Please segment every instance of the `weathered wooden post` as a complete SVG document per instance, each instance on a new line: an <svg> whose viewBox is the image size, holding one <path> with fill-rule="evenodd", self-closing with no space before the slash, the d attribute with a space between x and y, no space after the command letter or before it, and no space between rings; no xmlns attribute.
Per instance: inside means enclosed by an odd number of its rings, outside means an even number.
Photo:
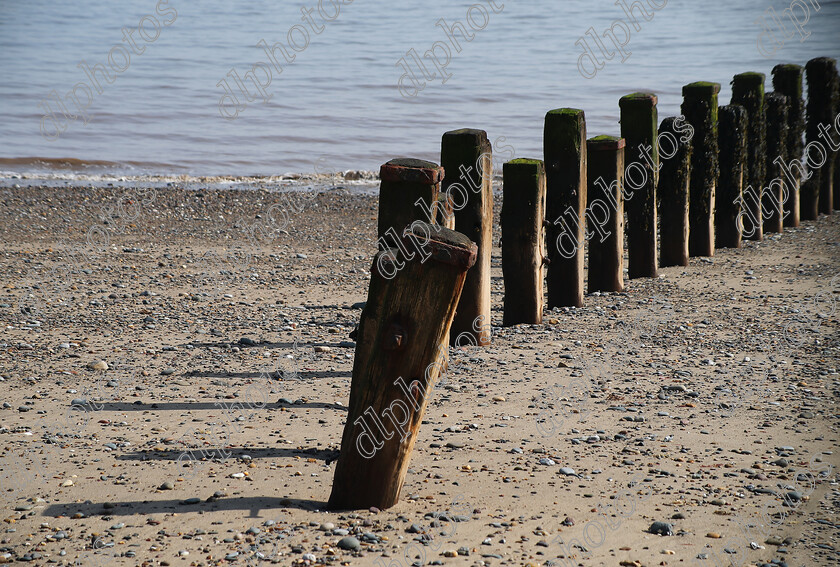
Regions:
<svg viewBox="0 0 840 567"><path fill-rule="evenodd" d="M747 145L748 115L743 106L736 104L719 106L719 158L720 172L715 211L715 228L716 246L720 248L737 248L741 246L741 239L744 217L753 213L751 208L743 207L743 188L747 159ZM757 221L754 217L746 222L753 228Z"/></svg>
<svg viewBox="0 0 840 567"><path fill-rule="evenodd" d="M684 99L681 109L688 122L694 129L690 182L690 198L689 215L690 219L689 250L691 256L714 256L714 226L715 192L719 174L718 151L718 95L720 88L719 83L703 82L696 82L684 86L682 90Z"/></svg>
<svg viewBox="0 0 840 567"><path fill-rule="evenodd" d="M516 159L503 164L503 204L500 218L502 234L502 265L505 290L503 324L507 326L523 323L538 324L542 322L545 245L545 217L546 183L543 161L532 159Z"/></svg>
<svg viewBox="0 0 840 567"><path fill-rule="evenodd" d="M439 184L445 171L439 166L431 162L409 158L399 158L388 161L380 167L380 184L378 226L379 249L383 250L390 247L401 246L403 230L413 222L418 220L433 224L437 215L436 206L438 200Z"/></svg>
<svg viewBox="0 0 840 567"><path fill-rule="evenodd" d="M689 266L689 202L691 167L692 143L690 139L684 139L678 126L676 117L670 117L663 120L659 128L661 164L657 194L659 202L660 238L661 243L660 256L660 267Z"/></svg>
<svg viewBox="0 0 840 567"><path fill-rule="evenodd" d="M423 223L415 223L408 238L421 241L430 258L424 263L416 256L411 259L402 256L397 248L378 253L372 267L368 299L360 320L347 417L328 507L332 509L389 508L398 502L412 450L426 406L445 357L446 348L441 344L449 330L468 270L476 260L477 247L462 234Z"/></svg>
<svg viewBox="0 0 840 567"><path fill-rule="evenodd" d="M485 130L461 129L447 132L442 136L441 163L448 175L444 178L442 186L455 212L455 230L464 234L478 246L478 255L475 265L468 274L452 326L452 336L456 338L465 334L473 339L478 346L490 345L490 277L492 242L493 206L492 181L492 149Z"/></svg>
<svg viewBox="0 0 840 567"><path fill-rule="evenodd" d="M783 203L786 199L787 188L784 181L784 170L778 162L784 163L788 161L787 153L788 131L788 98L782 94L771 92L765 96L766 119L768 124L773 126L767 128L766 145L766 185L763 198L762 207L764 214L764 221L763 226L764 232L783 232ZM777 156L783 159L773 161Z"/></svg>
<svg viewBox="0 0 840 567"><path fill-rule="evenodd" d="M588 292L602 291L619 292L624 290L623 272L624 216L623 196L625 139L609 136L598 136L587 140L587 169L588 189L587 222L593 233L589 243L588 282Z"/></svg>
<svg viewBox="0 0 840 567"><path fill-rule="evenodd" d="M546 197L548 265L547 270L547 302L549 308L569 306L582 307L584 292L584 250L585 212L587 200L587 150L585 117L583 109L562 108L549 111L545 116L544 131L544 160L546 172Z"/></svg>
<svg viewBox="0 0 840 567"><path fill-rule="evenodd" d="M804 170L801 163L804 144L805 122L805 106L803 98L803 69L801 65L787 64L778 64L772 70L774 90L788 97L789 101L788 114L788 132L786 148L787 162L773 155L773 163L782 169L787 190L785 202L783 205L784 215L783 225L789 227L798 227L800 223L800 189Z"/></svg>
<svg viewBox="0 0 840 567"><path fill-rule="evenodd" d="M761 73L748 72L735 75L732 82L732 92L731 103L743 106L747 112L748 118L746 179L743 190L743 205L747 210L744 223L752 223L752 226L744 226L743 238L759 241L763 239L762 220L762 192L765 181L766 143L766 128L764 102L764 89L765 75Z"/></svg>
<svg viewBox="0 0 840 567"><path fill-rule="evenodd" d="M804 184L801 199L801 217L805 220L816 220L819 212L831 215L833 208L834 152L820 139L821 129L831 128L837 114L838 100L838 73L835 60L827 57L820 57L809 60L805 66L808 91L805 159L812 175Z"/></svg>
<svg viewBox="0 0 840 567"><path fill-rule="evenodd" d="M659 171L657 95L650 93L634 93L623 97L619 101L621 112L621 135L626 140L625 160L627 164L625 170L625 204L627 215L628 277L632 279L642 277L658 277L657 247L658 231L657 218L656 193Z"/></svg>

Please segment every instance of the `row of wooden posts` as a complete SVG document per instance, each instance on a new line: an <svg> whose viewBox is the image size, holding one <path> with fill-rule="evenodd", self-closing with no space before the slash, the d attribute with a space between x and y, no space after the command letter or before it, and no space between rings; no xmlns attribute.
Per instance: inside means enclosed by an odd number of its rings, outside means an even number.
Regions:
<svg viewBox="0 0 840 567"><path fill-rule="evenodd" d="M584 293L584 245L587 238L587 207L602 202L600 219L590 227L588 291L623 291L625 150L646 174L626 202L629 278L657 277L658 267L688 265L689 256L712 256L716 247L740 247L743 223L750 223L750 238L761 239L763 232L782 232L783 226L798 226L800 219L813 220L840 204L840 181L835 182L834 151L801 187L769 182L776 177L787 182L786 163L803 158L803 132L809 144L820 137L819 124L832 125L838 112L838 74L834 59L816 58L803 68L808 83L807 124L802 94L803 67L778 64L773 70L774 93L764 96L764 74L746 73L734 76L731 105L718 107L718 83L698 82L683 87L683 120L667 117L658 127L657 96L638 92L620 99L621 137L599 136L587 140L584 111L576 109L551 110L545 117L544 160L516 159L503 165L502 264L505 288L504 325L542 322L544 270L547 264L547 307L582 306ZM488 327L475 322L490 322L490 276L493 216L492 165L488 137L483 130L461 129L443 134L440 165L416 159L396 159L382 165L379 212L380 251L373 264L368 300L359 323L348 413L329 506L340 509L392 506L398 501L409 459L431 390L446 363L444 346L467 335L474 346L489 344ZM657 140L665 134L673 146L660 157ZM409 251L420 240L427 257ZM468 197L453 207L452 193ZM565 249L559 238L577 245Z"/></svg>

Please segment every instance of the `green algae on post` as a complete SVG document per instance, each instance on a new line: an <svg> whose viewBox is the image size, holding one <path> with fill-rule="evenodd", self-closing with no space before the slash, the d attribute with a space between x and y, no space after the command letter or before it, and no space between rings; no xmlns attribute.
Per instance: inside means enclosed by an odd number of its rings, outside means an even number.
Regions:
<svg viewBox="0 0 840 567"><path fill-rule="evenodd" d="M642 277L658 277L657 244L657 219L656 190L659 167L659 159L657 133L658 117L656 94L639 92L626 95L619 100L620 111L621 135L626 140L625 160L627 164L625 171L624 195L627 218L628 277L632 279Z"/></svg>
<svg viewBox="0 0 840 567"><path fill-rule="evenodd" d="M720 88L719 83L703 82L696 82L684 86L682 90L684 99L681 109L686 121L694 128L694 136L692 142L689 206L690 229L689 234L689 252L691 256L714 256L714 234L713 213L715 205L715 191L719 175L718 150L718 95Z"/></svg>
<svg viewBox="0 0 840 567"><path fill-rule="evenodd" d="M582 307L584 292L584 238L587 191L586 165L587 153L585 115L582 109L561 108L549 111L545 116L543 145L546 180L546 211L547 225L546 236L549 262L547 268L547 304L549 308L570 306Z"/></svg>

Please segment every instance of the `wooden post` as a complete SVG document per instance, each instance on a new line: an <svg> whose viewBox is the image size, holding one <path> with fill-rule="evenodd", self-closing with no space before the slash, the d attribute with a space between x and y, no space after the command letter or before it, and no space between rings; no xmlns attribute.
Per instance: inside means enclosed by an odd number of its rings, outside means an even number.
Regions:
<svg viewBox="0 0 840 567"><path fill-rule="evenodd" d="M657 222L656 189L658 180L659 160L657 134L658 116L656 95L651 93L635 93L622 97L619 102L621 113L621 135L626 140L625 160L627 164L625 170L625 191L627 218L628 277L632 279L642 277L658 277L657 244L658 229Z"/></svg>
<svg viewBox="0 0 840 567"><path fill-rule="evenodd" d="M691 169L692 144L690 138L683 141L682 130L678 128L678 118L670 117L663 120L659 129L661 141L660 151L662 167L660 171L657 195L659 202L660 238L661 245L660 256L660 267L689 266L689 201Z"/></svg>
<svg viewBox="0 0 840 567"><path fill-rule="evenodd" d="M718 94L721 88L718 83L696 82L684 86L682 90L684 99L681 109L687 121L694 129L690 182L690 196L689 215L690 219L689 250L691 256L714 256L714 226L715 192L719 175L718 152Z"/></svg>
<svg viewBox="0 0 840 567"><path fill-rule="evenodd" d="M478 245L478 256L474 267L468 274L452 326L452 336L456 338L465 334L473 339L476 345L485 346L490 344L490 277L492 242L493 206L492 181L492 149L485 130L461 129L444 133L442 138L441 159L442 165L449 175L444 178L442 187L455 212L455 230L462 233Z"/></svg>
<svg viewBox="0 0 840 567"><path fill-rule="evenodd" d="M747 209L743 237L750 240L761 241L763 237L762 222L762 193L765 181L766 147L766 127L764 103L764 89L765 75L761 73L749 72L735 75L732 82L732 104L739 104L746 109L748 117L746 177L743 190L743 206ZM745 224L750 222L752 226Z"/></svg>
<svg viewBox="0 0 840 567"><path fill-rule="evenodd" d="M804 184L801 196L801 219L806 220L816 220L819 212L831 214L833 207L833 153L820 138L820 124L831 128L837 112L838 98L838 73L835 60L827 57L820 57L808 61L805 67L808 91L805 159L812 175ZM823 146L823 153L816 149L809 151L811 144ZM822 156L827 157L823 162Z"/></svg>
<svg viewBox="0 0 840 567"><path fill-rule="evenodd" d="M586 128L584 110L562 108L549 111L545 116L544 131L544 160L546 172L546 197L548 266L547 271L547 300L549 308L569 306L582 307L584 292L584 248L585 212L587 200L586 153Z"/></svg>
<svg viewBox="0 0 840 567"><path fill-rule="evenodd" d="M774 67L772 71L774 90L788 97L789 102L788 113L788 132L786 148L787 162L773 157L774 164L783 168L786 186L783 225L789 227L798 227L800 223L800 190L802 178L802 172L801 161L804 144L803 140L805 131L805 105L803 99L803 69L801 65L787 64L779 64Z"/></svg>
<svg viewBox="0 0 840 567"><path fill-rule="evenodd" d="M475 263L477 247L462 234L423 223L412 225L412 238L425 241L424 248L431 256L426 262L402 257L398 248L378 253L372 267L368 299L360 320L347 417L328 507L334 509L389 508L398 502L412 450L427 403L446 355L444 337L448 333L468 270Z"/></svg>
<svg viewBox="0 0 840 567"><path fill-rule="evenodd" d="M783 205L786 189L784 181L784 170L774 158L782 157L781 163L787 163L788 117L788 98L782 94L771 92L765 96L766 120L773 127L767 128L766 147L766 185L763 198L762 207L764 213L763 232L783 232Z"/></svg>
<svg viewBox="0 0 840 567"><path fill-rule="evenodd" d="M608 136L598 136L587 140L587 163L588 195L587 220L593 234L589 242L588 287L589 294L595 291L620 292L624 290L623 273L624 208L623 204L624 156L625 139Z"/></svg>
<svg viewBox="0 0 840 567"><path fill-rule="evenodd" d="M507 326L523 323L538 324L542 323L545 244L545 217L546 183L543 161L532 159L516 159L503 164L503 205L500 218L502 234L502 265L505 290L503 324Z"/></svg>
<svg viewBox="0 0 840 567"><path fill-rule="evenodd" d="M752 208L742 206L744 197L742 192L747 160L747 142L748 116L745 108L737 103L719 107L719 157L720 173L715 212L715 226L716 246L720 248L740 248L743 225L747 224L753 229L757 221L754 217L744 222L744 216L752 214Z"/></svg>
<svg viewBox="0 0 840 567"><path fill-rule="evenodd" d="M408 158L399 158L388 161L380 167L380 185L378 227L379 249L383 250L395 246L401 245L403 230L413 222L419 220L433 224L437 215L436 204L438 200L439 184L445 171L439 166L431 162Z"/></svg>

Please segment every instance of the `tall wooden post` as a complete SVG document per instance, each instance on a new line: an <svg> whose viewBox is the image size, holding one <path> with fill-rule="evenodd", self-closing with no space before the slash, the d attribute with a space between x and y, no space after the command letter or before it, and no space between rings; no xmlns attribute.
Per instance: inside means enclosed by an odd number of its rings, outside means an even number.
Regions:
<svg viewBox="0 0 840 567"><path fill-rule="evenodd" d="M601 291L620 292L624 290L623 272L624 216L623 195L624 173L624 157L625 139L608 136L598 136L587 140L587 169L588 189L587 222L593 234L589 242L588 292Z"/></svg>
<svg viewBox="0 0 840 567"><path fill-rule="evenodd" d="M784 215L783 225L789 227L798 227L800 223L800 190L803 170L801 163L804 144L805 122L805 106L803 98L803 69L801 65L787 64L779 64L774 67L772 71L774 90L788 97L789 102L787 127L788 126L786 147L787 161L773 157L774 164L783 168L784 176L783 180L786 185L786 199L783 205Z"/></svg>
<svg viewBox="0 0 840 567"><path fill-rule="evenodd" d="M749 214L745 216L745 223L750 222L753 226L744 226L743 238L759 241L763 239L761 202L765 179L766 149L766 128L764 102L764 89L765 75L761 73L749 72L735 75L732 82L732 104L739 104L746 109L748 117L747 150L747 161L745 186L743 190L744 204Z"/></svg>
<svg viewBox="0 0 840 567"><path fill-rule="evenodd" d="M682 128L678 128L678 118L670 117L663 120L659 128L661 164L657 194L659 202L660 238L661 243L660 256L660 267L689 266L689 202L692 148L691 140L682 135Z"/></svg>
<svg viewBox="0 0 840 567"><path fill-rule="evenodd" d="M444 178L442 188L446 192L455 212L455 230L462 233L475 242L478 248L478 255L474 268L469 272L452 326L452 335L456 338L465 334L473 338L476 345L483 346L490 344L490 276L492 241L493 207L492 180L492 149L485 130L461 129L444 133L442 138L441 163L448 175Z"/></svg>
<svg viewBox="0 0 840 567"><path fill-rule="evenodd" d="M694 130L690 183L690 202L689 213L690 219L689 250L691 256L714 256L714 226L715 192L719 174L718 151L718 95L720 88L719 83L697 82L684 86L682 90L683 96L682 113Z"/></svg>
<svg viewBox="0 0 840 567"><path fill-rule="evenodd" d="M808 86L807 119L805 157L812 175L805 183L801 200L801 215L804 220L817 220L818 213L832 214L833 204L834 153L820 137L821 128L831 128L837 114L838 100L838 72L835 59L825 57L820 57L808 61L805 67ZM809 150L809 146L814 143L822 145L823 151Z"/></svg>
<svg viewBox="0 0 840 567"><path fill-rule="evenodd" d="M627 212L628 277L632 279L642 277L658 277L657 247L658 231L656 197L659 169L657 96L651 93L634 93L620 98L619 104L621 111L621 135L626 140L625 160L627 164L625 168L625 205Z"/></svg>
<svg viewBox="0 0 840 567"><path fill-rule="evenodd" d="M585 213L587 198L587 175L586 171L587 151L585 115L583 110L567 108L550 110L545 116L544 131L544 160L546 172L546 211L548 224L546 237L548 252L547 281L547 299L549 308L568 306L582 307L584 292Z"/></svg>
<svg viewBox="0 0 840 567"><path fill-rule="evenodd" d="M503 325L508 326L522 323L537 324L542 323L545 244L545 210L546 190L545 169L542 161L533 159L516 159L503 164L503 205L500 218L502 234L502 265L505 291Z"/></svg>
<svg viewBox="0 0 840 567"><path fill-rule="evenodd" d="M378 227L379 249L383 250L389 247L401 245L403 230L413 222L418 220L433 224L437 215L436 206L438 199L439 185L444 173L441 167L431 162L408 158L399 158L388 161L380 167L380 185Z"/></svg>
<svg viewBox="0 0 840 567"><path fill-rule="evenodd" d="M787 151L788 129L788 97L773 91L765 96L766 115L767 123L774 126L767 129L766 146L766 185L763 198L762 207L764 214L764 233L783 232L783 202L786 198L785 194L787 190L784 180L784 169L778 162L784 163L788 162ZM777 156L783 159L773 161Z"/></svg>
<svg viewBox="0 0 840 567"><path fill-rule="evenodd" d="M747 112L743 106L736 104L719 106L719 158L720 172L715 211L715 225L716 247L721 248L737 248L741 246L742 226L748 223L751 228L759 221L754 217L745 221L744 217L752 214L752 208L743 206L744 197L742 192L747 160L747 142L748 118Z"/></svg>
<svg viewBox="0 0 840 567"><path fill-rule="evenodd" d="M441 344L449 330L468 270L475 263L477 247L462 234L420 223L412 227L413 240L422 240L430 257L426 262L402 257L398 248L378 253L372 268L368 300L360 318L347 418L328 507L332 509L389 508L398 502L410 457L428 400L445 358L446 347Z"/></svg>

